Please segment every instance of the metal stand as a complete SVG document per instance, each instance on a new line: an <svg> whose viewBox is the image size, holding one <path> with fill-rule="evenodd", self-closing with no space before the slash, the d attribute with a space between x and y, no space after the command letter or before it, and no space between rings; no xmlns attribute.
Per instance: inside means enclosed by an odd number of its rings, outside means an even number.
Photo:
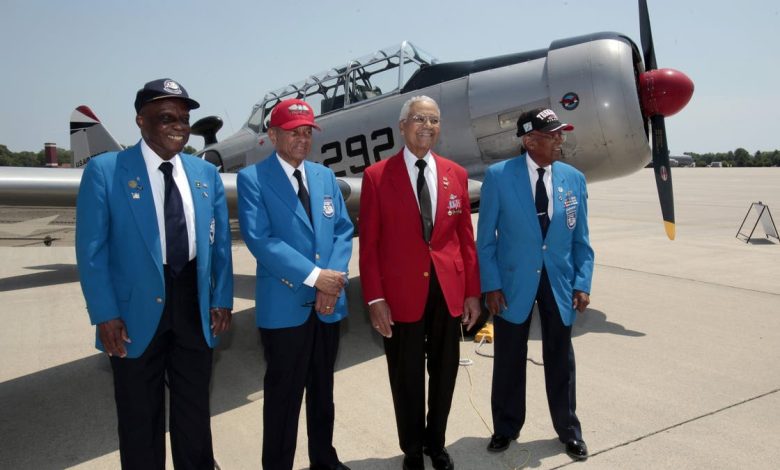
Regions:
<svg viewBox="0 0 780 470"><path fill-rule="evenodd" d="M772 217L768 206L759 201L751 204L735 237L747 243L750 242L759 223L761 223L767 239L772 238L780 242L780 237Z"/></svg>

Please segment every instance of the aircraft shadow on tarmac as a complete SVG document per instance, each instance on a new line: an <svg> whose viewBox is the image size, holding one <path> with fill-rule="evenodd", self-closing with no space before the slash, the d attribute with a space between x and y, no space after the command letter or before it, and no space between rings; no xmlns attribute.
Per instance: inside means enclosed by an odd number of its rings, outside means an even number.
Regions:
<svg viewBox="0 0 780 470"><path fill-rule="evenodd" d="M4 436L0 458L0 467L50 469L62 468L85 462L117 450L116 423L110 366L106 357L99 353L15 379L0 384L0 435ZM248 404L262 397L262 379L265 368L258 332L255 326L254 309L249 308L235 313L230 331L223 336L215 354L215 366L212 384L212 415L215 416ZM336 367L341 370L383 355L382 338L371 330L360 292L360 278L350 279L347 292L351 315L342 322L340 351ZM78 281L76 265L57 264L28 268L47 270L43 272L0 279L0 291ZM604 312L590 309L576 323L573 334L602 333L635 336L645 335L608 321ZM254 275L236 275L236 297L252 299L254 295ZM538 449L532 451L533 458L560 452L560 448L545 441L524 444ZM452 452L466 453L485 446L484 438L475 443L466 439L456 442ZM375 468L370 460L356 463L356 468ZM531 339L539 339L539 333L532 326ZM92 341L86 337L82 341Z"/></svg>
<svg viewBox="0 0 780 470"><path fill-rule="evenodd" d="M0 292L4 292L22 289L43 287L74 282L78 282L78 270L76 264L51 264L53 265L30 266L25 269L38 271L33 273L14 276L0 279Z"/></svg>

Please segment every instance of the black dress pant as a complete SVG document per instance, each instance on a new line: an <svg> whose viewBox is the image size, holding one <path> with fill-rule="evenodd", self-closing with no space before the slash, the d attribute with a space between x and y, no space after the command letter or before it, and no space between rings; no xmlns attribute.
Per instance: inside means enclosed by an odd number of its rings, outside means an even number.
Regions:
<svg viewBox="0 0 780 470"><path fill-rule="evenodd" d="M308 450L311 466L333 466L339 462L336 451L332 444L335 412L333 399L334 371L339 342L340 323L323 323L313 310L306 322L296 327L273 329L259 328L267 365L264 381L263 438L262 465L265 470L290 470L293 466L297 438L299 417L304 391L306 391L306 412L308 436Z"/></svg>
<svg viewBox="0 0 780 470"><path fill-rule="evenodd" d="M581 426L575 412L576 404L575 360L571 339L572 326L565 326L562 322L546 271L543 269L536 298L541 326L545 383L548 404L554 428L562 443L574 439L582 440ZM495 433L509 437L517 437L524 423L526 411L526 372L527 344L531 320L531 314L523 324L510 323L497 315L494 320L495 339L494 344L494 359L491 404Z"/></svg>
<svg viewBox="0 0 780 470"><path fill-rule="evenodd" d="M423 317L420 321L411 323L396 322L392 327L392 337L384 339L384 343L395 412L400 446L405 455L422 456L423 446L436 450L444 447L446 427L459 365L459 338L460 318L451 316L432 266L429 291ZM426 424L425 380L426 358L428 375L428 411Z"/></svg>
<svg viewBox="0 0 780 470"><path fill-rule="evenodd" d="M111 357L117 410L121 465L123 469L165 469L165 376L168 381L170 401L170 434L173 464L178 469L214 469L214 463L210 425L209 388L212 366L212 351L203 337L198 301L196 261L192 260L176 277L171 276L166 265L166 302L161 319L153 339L142 355L134 359Z"/></svg>

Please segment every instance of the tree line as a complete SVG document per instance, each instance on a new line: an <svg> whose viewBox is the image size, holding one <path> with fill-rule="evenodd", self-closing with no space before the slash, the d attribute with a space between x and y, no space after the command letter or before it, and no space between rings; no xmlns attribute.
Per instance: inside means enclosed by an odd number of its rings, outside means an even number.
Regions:
<svg viewBox="0 0 780 470"><path fill-rule="evenodd" d="M745 167L763 167L780 166L780 150L768 151L758 151L752 155L742 147L735 150L723 153L708 153L700 154L692 152L684 152L684 154L692 157L697 167L705 167L714 162L722 162L722 166Z"/></svg>
<svg viewBox="0 0 780 470"><path fill-rule="evenodd" d="M0 144L0 166L35 167L42 167L46 165L44 150L37 152L26 151L16 152L11 151L4 145ZM71 164L73 159L71 151L57 147L57 158L60 165L67 164Z"/></svg>

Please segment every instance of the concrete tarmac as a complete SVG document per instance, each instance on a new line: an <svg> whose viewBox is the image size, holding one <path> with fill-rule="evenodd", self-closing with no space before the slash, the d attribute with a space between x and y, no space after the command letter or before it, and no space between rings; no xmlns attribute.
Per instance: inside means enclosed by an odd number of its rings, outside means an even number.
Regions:
<svg viewBox="0 0 780 470"><path fill-rule="evenodd" d="M528 363L527 420L518 440L504 454L489 454L484 450L491 432L490 395L492 345L462 342L460 353L474 364L460 369L447 434L447 447L458 469L560 468L629 469L660 468L688 469L777 468L780 457L780 281L780 244L765 237L760 226L750 244L734 237L751 202L762 201L780 215L780 168L684 169L673 169L678 239L666 240L651 169L630 176L590 186L590 228L596 259L591 307L578 318L573 331L577 363L578 415L592 456L584 463L571 462L554 434L546 402L542 367ZM93 348L94 327L90 326L79 286L72 241L72 225L62 222L52 247L44 247L39 239L21 243L35 246L20 248L7 239L0 248L0 298L5 326L0 332L0 469L120 468L112 380L108 360ZM370 329L360 295L356 238L349 286L350 316L344 323L335 383L336 418L334 443L341 459L353 470L400 469L401 460L381 338ZM236 284L234 325L216 352L212 396L212 427L216 459L223 470L260 468L264 361L253 316L254 260L240 241L234 248ZM295 469L308 468L305 419L301 419ZM541 362L541 336L536 325L531 332L529 358ZM12 210L2 209L2 222L17 222Z"/></svg>

